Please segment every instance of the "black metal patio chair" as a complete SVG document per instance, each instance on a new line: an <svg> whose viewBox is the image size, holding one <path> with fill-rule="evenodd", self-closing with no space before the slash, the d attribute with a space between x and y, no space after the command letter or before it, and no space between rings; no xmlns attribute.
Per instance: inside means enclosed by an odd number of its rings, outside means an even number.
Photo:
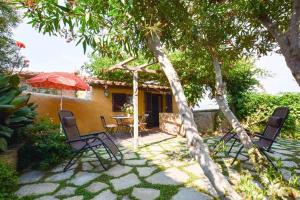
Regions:
<svg viewBox="0 0 300 200"><path fill-rule="evenodd" d="M261 154L263 154L275 169L277 170L277 168L272 161L267 153L273 153L272 148L273 143L276 142L277 137L278 137L286 119L287 119L289 112L289 108L287 107L279 107L274 110L274 111L272 115L269 119L263 132L261 133L255 133L252 135L250 135L252 139L257 138L259 139L253 142L257 147ZM236 135L230 138L235 140L234 141L230 148L228 152L228 156L236 142L240 142L239 137ZM234 164L234 163L244 147L245 146L241 145L232 162L231 165Z"/></svg>
<svg viewBox="0 0 300 200"><path fill-rule="evenodd" d="M106 168L98 155L95 150L101 147L103 147L109 156L112 161L113 156L117 162L121 162L123 157L122 153L108 135L104 132L100 132L90 133L86 135L82 136L80 135L79 130L76 123L76 120L72 112L67 110L59 110L59 118L66 137L67 137L67 142L70 146L74 154L62 171L68 170L75 162L71 162L76 158L80 158L84 152L91 150L96 156L100 163L102 167L106 170Z"/></svg>

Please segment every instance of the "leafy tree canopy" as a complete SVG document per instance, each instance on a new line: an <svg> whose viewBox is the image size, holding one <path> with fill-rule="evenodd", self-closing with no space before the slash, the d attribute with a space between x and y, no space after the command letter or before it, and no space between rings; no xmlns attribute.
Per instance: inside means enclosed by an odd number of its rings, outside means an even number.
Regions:
<svg viewBox="0 0 300 200"><path fill-rule="evenodd" d="M6 71L14 68L18 68L22 66L22 57L19 56L19 50L15 43L15 42L12 38L12 29L16 27L19 21L19 17L17 13L12 6L8 5L7 3L1 2L0 3L0 72Z"/></svg>

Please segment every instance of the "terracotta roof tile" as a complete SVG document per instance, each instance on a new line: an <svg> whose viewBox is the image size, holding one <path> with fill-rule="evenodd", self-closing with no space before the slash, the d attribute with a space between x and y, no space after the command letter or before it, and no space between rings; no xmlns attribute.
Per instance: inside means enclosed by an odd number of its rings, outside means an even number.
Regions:
<svg viewBox="0 0 300 200"><path fill-rule="evenodd" d="M104 80L99 79L91 77L82 77L81 75L81 78L85 80L89 85L96 86L104 86L104 85L116 87L132 87L131 85L125 82L114 81ZM139 87L145 89L149 89L166 90L170 90L170 88L166 86L150 84L139 84ZM19 74L19 75L21 78L28 79L37 75L44 72L36 72L28 71L24 71Z"/></svg>

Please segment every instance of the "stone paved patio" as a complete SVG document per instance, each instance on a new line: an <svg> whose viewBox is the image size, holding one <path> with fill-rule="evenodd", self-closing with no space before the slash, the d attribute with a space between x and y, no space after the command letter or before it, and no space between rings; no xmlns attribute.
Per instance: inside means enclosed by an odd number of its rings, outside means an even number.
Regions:
<svg viewBox="0 0 300 200"><path fill-rule="evenodd" d="M99 163L91 152L85 154L76 164L72 169L66 172L62 172L63 165L57 166L51 170L44 172L35 170L27 172L20 176L19 181L20 187L16 193L19 197L29 199L54 200L60 199L79 200L85 199L104 200L109 200L118 199L123 200L134 199L149 200L160 199L164 200L168 199L179 200L204 200L218 198L216 191L205 176L202 170L194 160L190 158L186 146L186 142L184 138L178 138L164 134L158 133L147 138L147 136L141 139L141 148L135 152L131 149L132 145L130 140L121 140L119 143L125 159L123 164L118 164L115 162L110 162L109 168L106 172L100 167ZM300 176L300 143L295 141L282 140L274 146L275 153L273 157L277 159L281 158L283 166L282 170L285 178L290 178L293 169ZM225 158L224 153L219 153L215 159L222 169L226 168L226 173L224 173L233 184L238 182L240 176L238 172L227 165L229 158ZM255 172L248 160L241 155L242 165L243 169L247 169L255 178ZM205 138L206 142L211 145L217 139L213 138ZM104 151L100 149L99 154L104 158L108 158Z"/></svg>

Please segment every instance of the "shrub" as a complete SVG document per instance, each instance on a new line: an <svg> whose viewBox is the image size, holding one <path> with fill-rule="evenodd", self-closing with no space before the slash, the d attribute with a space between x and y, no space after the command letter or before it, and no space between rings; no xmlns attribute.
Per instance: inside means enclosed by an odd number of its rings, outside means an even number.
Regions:
<svg viewBox="0 0 300 200"><path fill-rule="evenodd" d="M36 106L32 103L28 103L30 96L30 94L25 95L21 95L23 90L24 89L19 86L20 82L20 78L16 75L9 75L0 73L0 151L4 151L7 149L7 145L8 141L12 138L13 134L19 133L23 131L23 129L27 127L33 123L36 114L35 111Z"/></svg>
<svg viewBox="0 0 300 200"><path fill-rule="evenodd" d="M60 132L59 127L60 126L54 125L49 119L45 118L38 121L33 127L30 132L27 136L27 140L24 146L19 150L18 155L19 159L18 160L18 169L21 170L30 166L35 168L46 169L50 168L60 163L65 159L70 156L71 152L70 148L66 142L65 136Z"/></svg>
<svg viewBox="0 0 300 200"><path fill-rule="evenodd" d="M0 162L0 199L16 199L15 194L14 196L15 189L17 185L17 177L16 173L11 167L6 164L2 162Z"/></svg>
<svg viewBox="0 0 300 200"><path fill-rule="evenodd" d="M299 127L300 123L300 93L286 93L279 95L257 94L253 93L249 93L242 96L236 101L235 108L235 113L240 120L250 128L262 131L262 129L266 124L268 118L272 113L276 107L281 106L287 106L290 108L290 112L288 118L285 123L283 127L282 132L280 136L286 138L300 138L300 131Z"/></svg>

